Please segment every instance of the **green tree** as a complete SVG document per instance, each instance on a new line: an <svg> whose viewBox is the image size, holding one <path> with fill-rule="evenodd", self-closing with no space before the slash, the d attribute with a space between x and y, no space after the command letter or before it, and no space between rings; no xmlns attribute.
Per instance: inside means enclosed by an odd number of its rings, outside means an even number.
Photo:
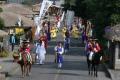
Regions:
<svg viewBox="0 0 120 80"><path fill-rule="evenodd" d="M3 29L4 25L4 22L2 18L0 18L0 29ZM3 11L1 7L0 9L0 13Z"/></svg>
<svg viewBox="0 0 120 80"><path fill-rule="evenodd" d="M94 31L93 31L96 37L100 40L101 44L105 47L105 40L102 36L104 35L104 30L106 26L111 26L111 25L113 26L117 24L120 24L120 0L74 0L76 1L75 4L74 12L75 10L75 15L84 18L82 19L90 20L95 27L94 26ZM66 4L66 5L70 4L68 0L68 4ZM66 7L66 11L68 8L70 7Z"/></svg>
<svg viewBox="0 0 120 80"><path fill-rule="evenodd" d="M106 26L115 25L120 23L120 0L76 0L76 4L75 8L76 6L75 10L76 16L79 16L85 19L90 20L91 20L92 23L96 26L95 29L96 32L94 33L96 34L98 38L102 38L101 37L104 33L104 29Z"/></svg>
<svg viewBox="0 0 120 80"><path fill-rule="evenodd" d="M0 10L1 13L3 11L1 7Z"/></svg>
<svg viewBox="0 0 120 80"><path fill-rule="evenodd" d="M76 4L74 5L75 7L76 8L72 7L75 12L75 15L78 16L79 16L85 19L90 20L91 20L92 23L96 26L95 29L97 37L101 37L104 33L104 29L106 26L115 25L120 23L120 0L65 0L65 6L64 4L65 10L69 9L72 4L70 3L74 2Z"/></svg>

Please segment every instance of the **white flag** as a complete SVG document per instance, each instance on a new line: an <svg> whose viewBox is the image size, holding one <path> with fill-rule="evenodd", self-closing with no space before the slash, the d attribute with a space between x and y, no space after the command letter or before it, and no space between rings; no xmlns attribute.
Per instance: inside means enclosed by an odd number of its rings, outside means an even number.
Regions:
<svg viewBox="0 0 120 80"><path fill-rule="evenodd" d="M39 26L38 25L35 33L35 38L38 39L39 39L40 35L40 33L41 27Z"/></svg>
<svg viewBox="0 0 120 80"><path fill-rule="evenodd" d="M52 5L52 1L44 0L42 3L39 15L38 17L35 17L35 23L37 27L36 29L35 36L37 39L40 37L40 31L42 28L42 20L41 22L42 18L43 16L44 18L46 11L47 13L48 8Z"/></svg>
<svg viewBox="0 0 120 80"><path fill-rule="evenodd" d="M67 10L66 19L66 23L69 28L71 27L74 20L74 13L75 15L74 11Z"/></svg>
<svg viewBox="0 0 120 80"><path fill-rule="evenodd" d="M40 11L39 16L41 20L41 17L43 17L47 11L50 6L51 6L53 2L52 1L44 0L43 0Z"/></svg>
<svg viewBox="0 0 120 80"><path fill-rule="evenodd" d="M63 19L64 21L65 12L63 12L63 13L58 23L57 22L57 26L59 29L62 25Z"/></svg>
<svg viewBox="0 0 120 80"><path fill-rule="evenodd" d="M65 13L64 11L60 20L62 22L64 19Z"/></svg>

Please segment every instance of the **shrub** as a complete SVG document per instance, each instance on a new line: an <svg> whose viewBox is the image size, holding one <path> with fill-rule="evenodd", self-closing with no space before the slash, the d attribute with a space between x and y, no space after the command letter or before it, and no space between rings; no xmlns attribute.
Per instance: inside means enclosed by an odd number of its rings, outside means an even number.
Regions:
<svg viewBox="0 0 120 80"><path fill-rule="evenodd" d="M0 8L0 12L4 11L2 10L4 9Z"/></svg>
<svg viewBox="0 0 120 80"><path fill-rule="evenodd" d="M3 29L4 25L4 21L0 16L0 29Z"/></svg>
<svg viewBox="0 0 120 80"><path fill-rule="evenodd" d="M9 55L10 54L6 51L2 51L1 53L0 51L0 57L8 57Z"/></svg>

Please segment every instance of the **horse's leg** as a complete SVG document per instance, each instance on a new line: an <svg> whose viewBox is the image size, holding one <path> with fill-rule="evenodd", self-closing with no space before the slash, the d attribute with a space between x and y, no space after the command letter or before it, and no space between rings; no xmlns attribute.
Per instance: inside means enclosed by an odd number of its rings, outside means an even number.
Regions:
<svg viewBox="0 0 120 80"><path fill-rule="evenodd" d="M24 64L23 66L23 75L21 76L25 77L26 69Z"/></svg>
<svg viewBox="0 0 120 80"><path fill-rule="evenodd" d="M92 75L92 72L93 68L92 70L93 67L90 61L89 64L89 75Z"/></svg>
<svg viewBox="0 0 120 80"><path fill-rule="evenodd" d="M31 72L31 68L32 64L29 64L29 74Z"/></svg>
<svg viewBox="0 0 120 80"><path fill-rule="evenodd" d="M29 76L29 64L27 64L26 67L26 76Z"/></svg>
<svg viewBox="0 0 120 80"><path fill-rule="evenodd" d="M90 61L87 59L88 71L89 76L90 74Z"/></svg>
<svg viewBox="0 0 120 80"><path fill-rule="evenodd" d="M27 74L29 77L31 70L31 64L28 64L27 67Z"/></svg>
<svg viewBox="0 0 120 80"><path fill-rule="evenodd" d="M98 75L98 66L100 65L96 65L96 74L95 72L96 76L95 74L96 78Z"/></svg>
<svg viewBox="0 0 120 80"><path fill-rule="evenodd" d="M22 77L24 77L24 69L23 65L19 65L21 66Z"/></svg>
<svg viewBox="0 0 120 80"><path fill-rule="evenodd" d="M25 64L24 67L24 76L26 76L27 72L27 64Z"/></svg>
<svg viewBox="0 0 120 80"><path fill-rule="evenodd" d="M96 76L96 65L94 65L94 76Z"/></svg>
<svg viewBox="0 0 120 80"><path fill-rule="evenodd" d="M91 75L93 75L95 68L95 66L92 62L91 67Z"/></svg>
<svg viewBox="0 0 120 80"><path fill-rule="evenodd" d="M91 69L92 71L91 67L91 64L89 62L89 75L91 75Z"/></svg>

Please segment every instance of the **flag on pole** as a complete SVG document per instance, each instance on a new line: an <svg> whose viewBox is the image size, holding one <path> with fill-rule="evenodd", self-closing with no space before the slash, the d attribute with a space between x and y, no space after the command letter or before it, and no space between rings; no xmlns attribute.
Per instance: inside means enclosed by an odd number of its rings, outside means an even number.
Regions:
<svg viewBox="0 0 120 80"><path fill-rule="evenodd" d="M40 11L39 15L40 19L42 19L40 18L45 16L45 14L49 8L53 3L52 1L44 0L43 0Z"/></svg>
<svg viewBox="0 0 120 80"><path fill-rule="evenodd" d="M70 29L74 20L74 15L75 15L74 11L68 10L67 9L66 18L66 22L68 29Z"/></svg>
<svg viewBox="0 0 120 80"><path fill-rule="evenodd" d="M57 22L57 27L59 28L63 25L61 23L63 22L65 14L65 12L63 12L63 13L58 23Z"/></svg>
<svg viewBox="0 0 120 80"><path fill-rule="evenodd" d="M42 28L42 22L41 21L43 17L44 17L46 12L47 12L49 8L52 4L52 1L44 0L43 0L40 11L39 16L35 18L35 23L37 27L36 29L35 36L37 38L39 38L40 32L40 31Z"/></svg>

